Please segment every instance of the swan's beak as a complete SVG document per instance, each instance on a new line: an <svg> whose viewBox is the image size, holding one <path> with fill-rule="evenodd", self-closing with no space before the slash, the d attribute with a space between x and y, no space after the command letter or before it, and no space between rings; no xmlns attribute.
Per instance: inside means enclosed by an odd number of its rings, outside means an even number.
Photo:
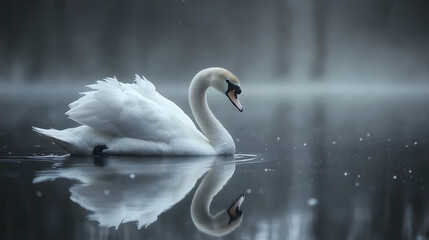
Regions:
<svg viewBox="0 0 429 240"><path fill-rule="evenodd" d="M227 97L228 97L235 107L241 112L243 111L243 108L239 100L237 95L241 93L241 89L237 86L237 87L232 89L232 90L226 92Z"/></svg>
<svg viewBox="0 0 429 240"><path fill-rule="evenodd" d="M227 211L229 216L230 217L229 224L231 224L231 222L242 216L241 205L245 199L244 194L241 194L239 198L235 201L233 203L230 208L229 207Z"/></svg>

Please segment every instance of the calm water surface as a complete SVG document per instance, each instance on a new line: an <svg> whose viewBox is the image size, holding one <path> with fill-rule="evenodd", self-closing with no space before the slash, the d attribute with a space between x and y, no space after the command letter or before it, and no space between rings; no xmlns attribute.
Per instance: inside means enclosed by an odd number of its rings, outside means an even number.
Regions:
<svg viewBox="0 0 429 240"><path fill-rule="evenodd" d="M74 89L50 95L42 91L35 93L8 93L0 96L0 214L0 239L205 239L217 237L209 235L202 222L195 221L191 215L192 198L199 192L215 194L209 208L213 215L229 207L241 194L245 195L241 222L222 225L214 232L226 239L429 239L429 124L428 95L407 93L335 94L312 93L286 94L243 94L241 101L246 111L238 113L227 99L218 96L210 98L212 109L236 140L238 155L233 158L208 157L178 158L142 157L121 157L109 156L105 158L71 157L47 140L31 132L31 126L63 128L77 126L63 115L69 102L78 97ZM177 102L189 114L186 96L164 94Z"/></svg>

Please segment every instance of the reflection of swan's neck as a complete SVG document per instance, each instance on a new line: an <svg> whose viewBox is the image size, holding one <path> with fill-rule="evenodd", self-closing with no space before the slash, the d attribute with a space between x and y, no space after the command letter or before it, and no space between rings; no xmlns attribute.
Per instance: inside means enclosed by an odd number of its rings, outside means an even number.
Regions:
<svg viewBox="0 0 429 240"><path fill-rule="evenodd" d="M206 70L203 70L196 75L192 81L189 90L189 100L191 109L194 116L203 133L207 137L211 144L215 149L217 153L222 154L235 154L235 146L234 142L232 138L227 131L222 125L216 118L211 111L207 103L206 95L206 91L210 86L210 82L214 76L213 74Z"/></svg>
<svg viewBox="0 0 429 240"><path fill-rule="evenodd" d="M228 214L225 209L213 216L210 213L210 207L213 197L219 192L232 176L235 170L235 164L223 164L221 165L215 165L204 177L196 191L191 204L191 216L194 223L199 230L208 234L216 236L221 236L227 234L233 230L239 225L241 221L231 224Z"/></svg>

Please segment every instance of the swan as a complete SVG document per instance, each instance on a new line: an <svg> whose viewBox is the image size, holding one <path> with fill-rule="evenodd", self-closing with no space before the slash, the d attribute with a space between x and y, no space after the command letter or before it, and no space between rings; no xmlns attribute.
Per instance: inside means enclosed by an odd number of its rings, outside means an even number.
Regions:
<svg viewBox="0 0 429 240"><path fill-rule="evenodd" d="M214 196L219 192L232 176L235 170L235 163L220 164L214 165L212 169L206 174L195 192L191 205L191 217L195 225L200 231L210 235L220 237L228 234L237 228L241 224L243 216L241 209L241 205L244 200L244 195L242 194L227 208L219 212L213 216L210 213L210 206Z"/></svg>
<svg viewBox="0 0 429 240"><path fill-rule="evenodd" d="M215 117L208 106L206 98L206 90L211 87L226 95L234 106L241 112L243 108L237 96L241 91L239 80L228 70L217 67L204 69L197 73L191 82L189 89L189 102L194 117L202 132L199 131L191 119L175 104L158 93L152 83L145 78L137 75L133 84L119 82L116 78L108 78L87 86L94 91L84 92L82 97L69 105L70 110L66 112L67 116L82 126L61 130L33 127L34 131L51 139L54 143L73 155L95 155L110 154L133 155L163 155L167 156L180 155L233 155L235 151L235 144L229 133Z"/></svg>

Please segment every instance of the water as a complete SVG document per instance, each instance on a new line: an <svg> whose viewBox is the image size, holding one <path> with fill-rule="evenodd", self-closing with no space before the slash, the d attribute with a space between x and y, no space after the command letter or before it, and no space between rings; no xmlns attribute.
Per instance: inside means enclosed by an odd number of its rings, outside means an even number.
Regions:
<svg viewBox="0 0 429 240"><path fill-rule="evenodd" d="M238 154L235 158L203 157L192 158L120 157L110 156L102 159L90 157L71 157L47 140L31 132L31 126L66 128L76 125L63 115L69 102L77 98L77 88L51 93L47 90L7 92L0 96L0 157L0 239L206 239L210 237L200 223L195 223L191 215L192 200L198 189L221 189L212 200L210 212L214 214L229 207L241 194L245 195L242 219L224 239L429 239L429 158L429 114L427 108L429 94L396 91L361 93L288 91L275 93L254 91L246 94L245 88L241 99L245 111L241 114L225 99L217 95L209 96L212 109L236 140ZM185 95L165 91L164 94L175 101L189 113ZM208 187L200 183L209 176L213 177Z"/></svg>

